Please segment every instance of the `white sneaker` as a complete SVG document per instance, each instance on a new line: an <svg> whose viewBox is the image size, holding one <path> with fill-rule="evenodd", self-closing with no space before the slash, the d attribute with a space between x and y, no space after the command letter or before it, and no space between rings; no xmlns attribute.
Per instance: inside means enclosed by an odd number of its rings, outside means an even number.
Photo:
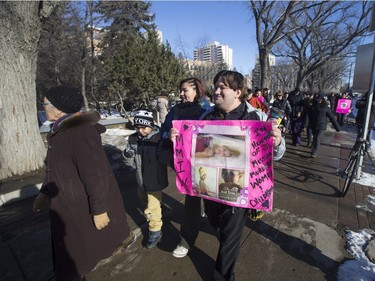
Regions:
<svg viewBox="0 0 375 281"><path fill-rule="evenodd" d="M173 256L177 258L182 258L186 256L188 254L189 250L183 246L181 245L176 245L178 246L174 249L173 254Z"/></svg>

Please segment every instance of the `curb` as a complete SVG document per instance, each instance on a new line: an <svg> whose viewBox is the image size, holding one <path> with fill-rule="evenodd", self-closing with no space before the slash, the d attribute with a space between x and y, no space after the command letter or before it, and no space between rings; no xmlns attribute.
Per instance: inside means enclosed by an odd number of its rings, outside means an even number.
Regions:
<svg viewBox="0 0 375 281"><path fill-rule="evenodd" d="M0 206L1 206L8 203L24 199L37 195L42 185L42 183L37 183L39 184L31 185L27 185L12 191L3 193L0 193Z"/></svg>

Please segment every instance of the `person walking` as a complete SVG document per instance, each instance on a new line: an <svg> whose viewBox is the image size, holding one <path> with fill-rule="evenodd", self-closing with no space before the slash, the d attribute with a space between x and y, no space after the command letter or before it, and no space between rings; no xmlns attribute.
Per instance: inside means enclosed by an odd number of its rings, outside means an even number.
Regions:
<svg viewBox="0 0 375 281"><path fill-rule="evenodd" d="M343 126L344 124L345 119L346 119L348 114L351 113L351 108L350 106L348 113L336 113L337 117L337 121L340 126ZM351 100L351 99L348 92L343 92L338 100L338 102L347 100ZM346 102L345 104L347 104Z"/></svg>
<svg viewBox="0 0 375 281"><path fill-rule="evenodd" d="M38 212L43 208L48 200L51 225L52 245L55 276L56 280L75 280L82 277L93 269L99 261L112 255L121 244L129 238L130 233L122 198L116 179L112 171L101 142L100 134L105 131L105 127L99 124L100 116L96 111L80 112L83 102L83 96L76 87L58 86L50 89L44 98L43 104L48 120L53 122L53 126L47 137L48 147L46 162L47 164L46 175L39 194L36 198L33 205L33 211Z"/></svg>
<svg viewBox="0 0 375 281"><path fill-rule="evenodd" d="M305 107L305 103L304 98L298 87L289 95L288 99L290 103L292 111L290 117L291 120L294 119L298 119L298 116L301 116ZM299 131L299 128L294 127L295 125L298 126L299 122L294 122L293 125L291 121L290 125L290 133L291 133ZM297 143L293 143L293 145L297 145Z"/></svg>
<svg viewBox="0 0 375 281"><path fill-rule="evenodd" d="M308 127L309 125L312 131L313 137L311 151L311 157L314 158L317 156L318 149L320 145L321 138L323 135L327 127L327 118L329 119L337 132L340 132L340 127L335 118L331 110L327 105L325 99L325 95L320 92L312 102L312 104L309 108L308 114L307 114L305 123L303 127Z"/></svg>
<svg viewBox="0 0 375 281"><path fill-rule="evenodd" d="M280 90L276 93L275 97L276 97L273 103L272 102L272 106L280 109L284 111L285 112L286 116L290 116L292 112L292 110L289 101L286 99L284 94L283 91Z"/></svg>
<svg viewBox="0 0 375 281"><path fill-rule="evenodd" d="M205 112L211 110L211 107L207 98L208 94L203 84L199 79L192 77L180 81L179 86L181 102L172 107L166 117L165 123L162 125L161 129L163 138L169 140L169 148L172 152L173 144L169 138L173 120L199 120ZM173 252L173 256L177 258L184 258L193 248L198 235L202 218L205 216L202 206L202 201L200 197L196 197L187 195L185 197L184 211L183 218L179 234L180 240Z"/></svg>
<svg viewBox="0 0 375 281"><path fill-rule="evenodd" d="M312 106L313 102L313 94L309 93L310 92L305 92L304 95L305 104L303 112L303 124L305 124L306 118L311 106ZM313 137L313 133L311 128L309 124L306 124L306 134L307 140L306 147L311 149ZM303 126L302 131L305 131L305 129Z"/></svg>
<svg viewBox="0 0 375 281"><path fill-rule="evenodd" d="M157 109L159 116L159 120L160 124L163 124L165 121L166 116L168 112L169 106L168 100L167 96L163 95L162 95L158 97L157 102ZM163 94L165 94L164 91Z"/></svg>
<svg viewBox="0 0 375 281"><path fill-rule="evenodd" d="M139 110L134 117L134 126L137 132L129 136L127 147L123 153L125 164L130 167L135 168L138 187L138 193L141 200L147 207L144 211L145 216L148 222L149 230L149 235L148 240L145 246L148 250L154 247L160 242L162 235L162 212L161 208L162 192L168 185L167 165L172 157L172 153L168 155L168 151L163 148L163 142L161 138L160 129L153 121L153 113L146 110Z"/></svg>
<svg viewBox="0 0 375 281"><path fill-rule="evenodd" d="M261 90L257 89L254 94L251 89L247 89L247 94L244 93L247 97L246 101L253 107L265 113L268 111L267 107L258 97L260 94L261 96Z"/></svg>
<svg viewBox="0 0 375 281"><path fill-rule="evenodd" d="M279 90L275 95L275 99L272 104L272 107L278 108L284 111L285 115L285 116L281 122L281 124L285 129L286 130L289 126L290 117L292 112L292 110L289 102L285 97L285 95L283 91Z"/></svg>
<svg viewBox="0 0 375 281"><path fill-rule="evenodd" d="M241 235L249 212L248 209L230 206L217 202L204 199L205 209L209 222L214 228L218 230L218 237L220 244L214 268L213 277L214 280L226 280L231 281L235 280L234 268L239 256L241 240ZM259 120L260 111L256 110L243 100L245 83L244 76L238 72L225 70L218 73L214 79L214 103L215 105L212 111L206 113L203 120ZM283 155L285 151L285 140L282 138L280 129L274 125L270 133L273 139L274 147L274 160L279 160ZM177 129L172 129L170 133L171 140L175 140L178 133Z"/></svg>

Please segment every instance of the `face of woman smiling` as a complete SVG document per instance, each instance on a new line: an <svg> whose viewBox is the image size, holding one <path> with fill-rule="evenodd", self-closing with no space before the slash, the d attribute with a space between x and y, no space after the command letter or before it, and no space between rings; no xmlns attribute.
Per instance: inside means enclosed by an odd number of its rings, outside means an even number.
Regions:
<svg viewBox="0 0 375 281"><path fill-rule="evenodd" d="M186 82L182 84L180 90L180 97L183 103L184 102L193 102L196 95L197 95L196 88L189 83L187 82Z"/></svg>
<svg viewBox="0 0 375 281"><path fill-rule="evenodd" d="M242 91L238 90L234 90L230 88L224 84L223 77L219 77L215 85L214 100L215 106L217 107L221 110L225 112L229 112L233 110L238 107L241 103L240 96Z"/></svg>

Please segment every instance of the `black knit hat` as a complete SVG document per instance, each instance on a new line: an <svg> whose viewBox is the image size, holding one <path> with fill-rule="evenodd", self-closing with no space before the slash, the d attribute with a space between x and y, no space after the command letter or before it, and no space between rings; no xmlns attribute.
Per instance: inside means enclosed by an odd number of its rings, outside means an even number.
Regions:
<svg viewBox="0 0 375 281"><path fill-rule="evenodd" d="M79 89L73 87L63 86L59 86L51 88L47 93L46 97L51 103L55 107L65 113L74 113L80 111L83 105L83 97L79 90Z"/></svg>
<svg viewBox="0 0 375 281"><path fill-rule="evenodd" d="M140 110L135 114L134 119L134 127L140 126L144 126L153 128L154 125L153 120L153 113L149 111L145 110Z"/></svg>

